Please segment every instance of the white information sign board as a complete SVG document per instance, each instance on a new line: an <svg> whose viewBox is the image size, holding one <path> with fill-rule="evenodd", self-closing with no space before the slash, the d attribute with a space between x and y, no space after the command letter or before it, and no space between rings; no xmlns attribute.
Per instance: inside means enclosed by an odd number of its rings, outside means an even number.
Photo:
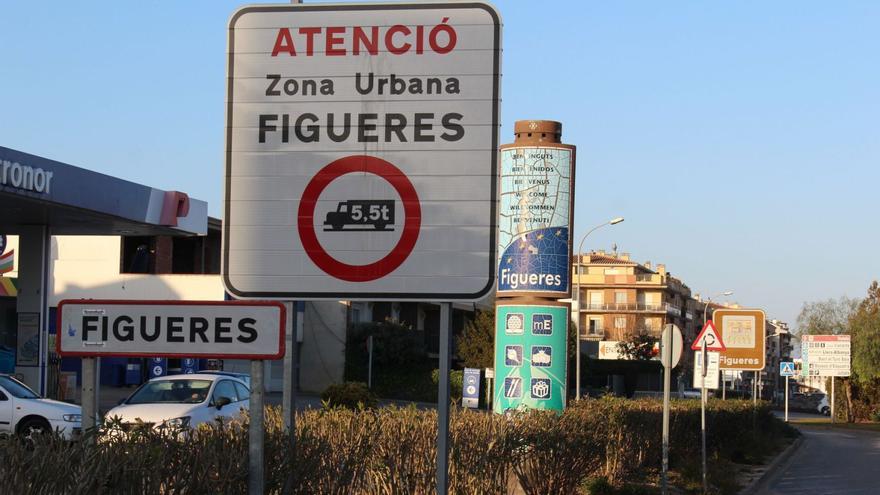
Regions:
<svg viewBox="0 0 880 495"><path fill-rule="evenodd" d="M364 4L333 5L309 4L248 6L237 11L229 22L225 209L222 276L227 290L239 298L410 300L479 300L495 283L496 222L500 68L500 19L492 6L474 3Z"/></svg>
<svg viewBox="0 0 880 495"><path fill-rule="evenodd" d="M705 380L706 389L717 389L719 386L719 380L720 374L719 369L720 357L720 353L716 352L707 352L708 365ZM702 378L702 358L701 351L696 351L694 357L693 388L700 389L703 383Z"/></svg>
<svg viewBox="0 0 880 495"><path fill-rule="evenodd" d="M134 301L66 300L59 303L57 326L59 337L56 341L58 355L66 356L167 357L249 359L280 359L284 353L284 340L285 308L281 302L205 301Z"/></svg>
<svg viewBox="0 0 880 495"><path fill-rule="evenodd" d="M828 376L832 377L839 376L851 376L851 335L802 335L802 345L803 372L805 376Z"/></svg>

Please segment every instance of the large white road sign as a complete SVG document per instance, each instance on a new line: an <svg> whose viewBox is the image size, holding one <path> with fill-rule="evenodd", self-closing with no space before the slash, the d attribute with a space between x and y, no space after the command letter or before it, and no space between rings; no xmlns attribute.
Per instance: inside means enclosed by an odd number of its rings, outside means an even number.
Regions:
<svg viewBox="0 0 880 495"><path fill-rule="evenodd" d="M66 300L59 302L56 345L58 354L65 356L92 357L96 356L141 357L202 357L238 359L280 359L284 353L284 340L285 308L281 302L233 301L122 301L98 300Z"/></svg>
<svg viewBox="0 0 880 495"><path fill-rule="evenodd" d="M224 282L228 291L240 298L323 299L474 300L487 294L494 282L499 114L500 20L493 7L480 3L420 3L416 4L294 5L250 6L238 10L229 21L225 211L223 261Z"/></svg>
<svg viewBox="0 0 880 495"><path fill-rule="evenodd" d="M846 335L801 335L802 346L803 372L805 376L851 376L851 335Z"/></svg>

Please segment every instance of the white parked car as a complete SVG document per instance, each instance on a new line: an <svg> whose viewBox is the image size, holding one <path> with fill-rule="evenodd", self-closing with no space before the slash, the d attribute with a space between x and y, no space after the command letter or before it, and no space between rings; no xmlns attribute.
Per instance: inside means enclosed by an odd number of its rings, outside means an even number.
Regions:
<svg viewBox="0 0 880 495"><path fill-rule="evenodd" d="M818 404L817 408L818 412L824 415L829 416L831 415L831 410L827 395L823 395Z"/></svg>
<svg viewBox="0 0 880 495"><path fill-rule="evenodd" d="M25 384L8 375L0 374L0 434L21 434L26 435L35 432L58 431L65 439L73 439L81 434L81 410L80 406L63 402L42 398Z"/></svg>
<svg viewBox="0 0 880 495"><path fill-rule="evenodd" d="M242 411L249 410L249 389L245 382L238 377L220 374L196 374L174 375L155 378L143 384L117 406L109 411L105 416L105 420L116 417L121 420L123 430L127 431L138 425L157 428L165 426L195 427L200 424L213 422L216 418L233 419L239 417Z"/></svg>

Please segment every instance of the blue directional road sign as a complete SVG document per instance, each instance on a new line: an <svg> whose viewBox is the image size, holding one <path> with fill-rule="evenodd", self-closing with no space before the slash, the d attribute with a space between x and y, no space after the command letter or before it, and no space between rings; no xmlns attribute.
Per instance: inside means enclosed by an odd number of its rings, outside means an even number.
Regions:
<svg viewBox="0 0 880 495"><path fill-rule="evenodd" d="M183 373L188 374L192 374L196 373L197 369L197 360L193 358L185 358L181 360L181 366Z"/></svg>
<svg viewBox="0 0 880 495"><path fill-rule="evenodd" d="M782 376L795 376L795 367L794 362L780 362L779 375Z"/></svg>
<svg viewBox="0 0 880 495"><path fill-rule="evenodd" d="M167 359L159 357L154 357L149 360L149 379L167 375Z"/></svg>

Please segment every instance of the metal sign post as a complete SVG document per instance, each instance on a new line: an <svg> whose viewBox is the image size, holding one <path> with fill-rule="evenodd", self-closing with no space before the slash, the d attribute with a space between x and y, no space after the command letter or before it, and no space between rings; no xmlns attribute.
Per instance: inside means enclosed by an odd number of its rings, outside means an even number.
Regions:
<svg viewBox="0 0 880 495"><path fill-rule="evenodd" d="M251 360L250 418L249 422L248 475L248 494L253 495L262 495L264 491L264 412L263 408L264 388L263 372L264 368L263 361L259 360Z"/></svg>
<svg viewBox="0 0 880 495"><path fill-rule="evenodd" d="M671 376L672 370L678 363L681 357L683 346L682 336L679 327L673 324L666 324L664 328L661 340L661 360L664 370L663 409L662 442L662 490L664 494L668 493L668 464L669 442L670 402L671 388Z"/></svg>
<svg viewBox="0 0 880 495"><path fill-rule="evenodd" d="M450 402L450 385L449 376L451 360L451 322L452 302L442 302L441 306L440 319L440 340L438 404L437 466L436 475L436 486L438 494L445 495L448 491L448 453Z"/></svg>
<svg viewBox="0 0 880 495"><path fill-rule="evenodd" d="M367 385L368 383L368 388L372 388L372 372L373 350L373 336L369 335L367 338L368 363L368 378Z"/></svg>
<svg viewBox="0 0 880 495"><path fill-rule="evenodd" d="M664 352L662 353L663 361L663 466L662 483L663 495L669 493L668 481L669 463L669 394L672 387L672 352L665 351L667 343L672 341L672 325L666 325L663 329L663 348Z"/></svg>
<svg viewBox="0 0 880 495"><path fill-rule="evenodd" d="M707 464L706 441L706 420L705 416L706 402L706 376L708 368L708 358L706 346L706 337L704 336L701 342L701 354L700 359L702 360L701 381L702 385L701 390L701 432L702 454L702 479L703 493L707 493Z"/></svg>
<svg viewBox="0 0 880 495"><path fill-rule="evenodd" d="M831 399L830 403L831 415L831 422L835 424L835 378L833 375L831 378Z"/></svg>
<svg viewBox="0 0 880 495"><path fill-rule="evenodd" d="M787 424L788 420L788 416L789 406L788 408L789 400L789 376L785 376L785 400L784 398L785 404L784 420Z"/></svg>
<svg viewBox="0 0 880 495"><path fill-rule="evenodd" d="M96 391L95 386L97 373L96 358L90 357L82 359L81 399L82 405L81 417L83 433L91 432L97 425ZM88 436L89 440L94 442L94 436Z"/></svg>
<svg viewBox="0 0 880 495"><path fill-rule="evenodd" d="M784 418L785 422L788 422L788 414L789 384L789 377L795 375L795 367L794 362L788 361L783 361L778 364L780 365L779 372L780 376L785 376L785 381L784 400L785 404L784 408Z"/></svg>

